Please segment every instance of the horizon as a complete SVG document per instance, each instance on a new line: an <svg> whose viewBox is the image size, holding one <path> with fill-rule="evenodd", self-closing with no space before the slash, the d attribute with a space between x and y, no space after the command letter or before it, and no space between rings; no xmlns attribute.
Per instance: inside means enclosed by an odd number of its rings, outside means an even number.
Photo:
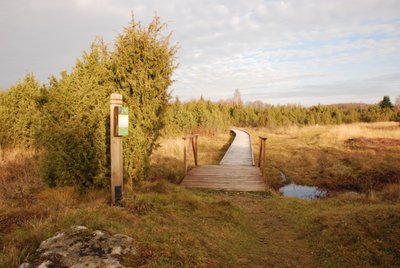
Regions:
<svg viewBox="0 0 400 268"><path fill-rule="evenodd" d="M278 106L298 106L308 108L321 105L322 106L329 106L352 105L370 105L368 106L378 105L381 100L382 102L383 96L380 99L375 102L368 103L366 102L351 102L331 103L327 104L319 103L311 104L307 105L299 103L276 103L274 104L266 102L259 100L247 101L243 100L243 105L245 106L253 104L255 102L260 102L264 105L277 107ZM215 103L222 102L228 102L233 100L233 93L232 96L228 97L224 99L218 99L214 100L206 97L205 96L201 96L197 98L192 98L183 100L178 96L171 96L169 103L174 103L176 99L176 97L183 103L188 102L197 101L201 98L202 98L206 101L210 101ZM393 105L395 104L395 99L389 96L390 100Z"/></svg>
<svg viewBox="0 0 400 268"><path fill-rule="evenodd" d="M172 99L176 96L185 101L202 96L213 101L231 98L235 89L239 88L244 102L259 100L270 105L299 105L306 106L348 103L377 104L386 94L394 102L400 90L400 2L391 0L383 1L289 1L246 1L190 2L178 0L167 3L160 1L111 1L77 0L69 2L43 0L21 4L23 1L1 1L0 6L0 35L2 39L0 46L0 89L5 90L23 78L26 73L32 72L41 83L46 83L50 74L59 77L59 73L65 70L70 71L83 51L87 50L96 36L101 36L109 45L129 22L131 14L145 25L157 14L173 33L171 43L180 45L176 62L180 65L174 75L175 82L170 88Z"/></svg>

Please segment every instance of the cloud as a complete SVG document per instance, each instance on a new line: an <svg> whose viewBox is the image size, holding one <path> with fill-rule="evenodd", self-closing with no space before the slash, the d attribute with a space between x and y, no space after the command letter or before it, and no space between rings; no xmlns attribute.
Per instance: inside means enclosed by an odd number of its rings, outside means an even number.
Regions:
<svg viewBox="0 0 400 268"><path fill-rule="evenodd" d="M8 87L27 70L32 71L44 82L49 75L71 68L75 61L90 44L96 35L102 35L107 42L112 42L119 31L128 23L131 12L146 25L156 13L169 24L169 29L174 32L173 42L179 42L181 48L178 55L180 66L173 77L178 81L171 88L174 94L186 99L202 95L214 99L231 97L235 88L239 88L247 101L259 98L273 103L298 102L303 103L322 102L334 102L342 98L348 101L371 100L378 96L381 87L388 88L391 95L399 94L397 79L377 79L372 83L368 78L396 73L400 65L400 0L345 0L323 1L299 0L282 1L246 0L195 1L173 0L168 1L146 0L85 0L65 1L43 0L31 1L5 0L0 3L0 87ZM368 95L359 94L364 91Z"/></svg>

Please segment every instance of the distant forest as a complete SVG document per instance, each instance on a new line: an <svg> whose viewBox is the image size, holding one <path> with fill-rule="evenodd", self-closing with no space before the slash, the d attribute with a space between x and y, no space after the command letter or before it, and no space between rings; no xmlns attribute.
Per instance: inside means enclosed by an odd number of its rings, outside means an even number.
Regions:
<svg viewBox="0 0 400 268"><path fill-rule="evenodd" d="M169 106L167 111L166 126L165 133L170 134L178 133L201 132L210 133L214 132L225 131L231 126L246 127L266 127L320 125L330 125L347 123L389 121L400 121L400 98L397 98L396 105L393 105L389 97L385 95L379 103L375 104L353 103L329 105L317 105L309 107L305 107L300 105L271 105L258 101L243 103L239 90L236 90L233 98L228 100L216 102L207 100L202 97L198 100L182 102L177 98Z"/></svg>

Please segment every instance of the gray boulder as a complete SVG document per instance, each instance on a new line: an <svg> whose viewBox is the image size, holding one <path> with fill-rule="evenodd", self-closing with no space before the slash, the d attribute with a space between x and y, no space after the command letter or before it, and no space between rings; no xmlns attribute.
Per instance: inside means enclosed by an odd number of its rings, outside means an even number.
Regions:
<svg viewBox="0 0 400 268"><path fill-rule="evenodd" d="M19 268L61 268L65 267L78 268L93 268L97 267L112 268L121 268L125 267L120 262L122 258L128 256L134 258L137 253L135 244L131 237L121 234L111 235L105 232L98 230L93 231L84 226L75 226L63 232L59 232L54 236L42 242L39 247L29 261L20 265Z"/></svg>

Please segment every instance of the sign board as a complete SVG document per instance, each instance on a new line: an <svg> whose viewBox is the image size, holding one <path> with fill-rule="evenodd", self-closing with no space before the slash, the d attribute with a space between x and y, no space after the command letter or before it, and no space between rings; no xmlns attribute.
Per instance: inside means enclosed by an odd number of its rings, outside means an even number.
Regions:
<svg viewBox="0 0 400 268"><path fill-rule="evenodd" d="M129 123L129 111L128 107L118 106L119 107L115 107L116 119L116 131L115 135L119 137L128 135Z"/></svg>

